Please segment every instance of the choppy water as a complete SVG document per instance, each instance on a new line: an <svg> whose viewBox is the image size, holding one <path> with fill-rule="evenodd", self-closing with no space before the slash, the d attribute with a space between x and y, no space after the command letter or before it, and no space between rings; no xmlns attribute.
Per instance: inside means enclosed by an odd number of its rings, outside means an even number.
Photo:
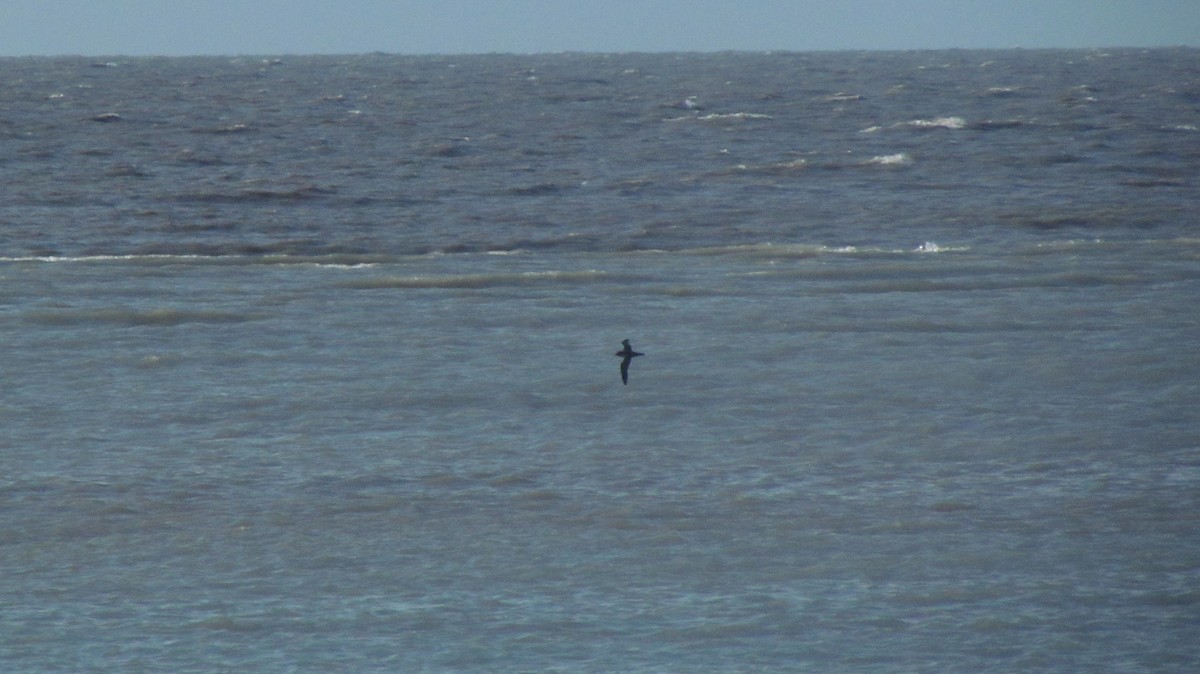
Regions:
<svg viewBox="0 0 1200 674"><path fill-rule="evenodd" d="M0 607L0 658L11 671L1195 671L1200 590L1200 360L1195 351L1200 295L1200 81L1197 50L785 54L2 60L0 240ZM623 387L613 355L625 337L641 352Z"/></svg>

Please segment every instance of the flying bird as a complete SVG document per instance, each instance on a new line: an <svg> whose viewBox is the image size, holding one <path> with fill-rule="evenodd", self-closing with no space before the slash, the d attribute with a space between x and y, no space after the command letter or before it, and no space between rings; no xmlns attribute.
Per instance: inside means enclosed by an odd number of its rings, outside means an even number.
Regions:
<svg viewBox="0 0 1200 674"><path fill-rule="evenodd" d="M631 346L629 338L622 341L623 349L613 355L623 358L620 365L620 372L623 384L627 385L628 381L628 371L631 360L635 357L645 355L634 351Z"/></svg>

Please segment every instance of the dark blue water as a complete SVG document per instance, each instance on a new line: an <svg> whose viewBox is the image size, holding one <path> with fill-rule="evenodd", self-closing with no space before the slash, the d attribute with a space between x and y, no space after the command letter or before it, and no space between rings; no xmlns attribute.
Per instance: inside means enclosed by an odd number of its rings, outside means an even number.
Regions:
<svg viewBox="0 0 1200 674"><path fill-rule="evenodd" d="M797 54L291 57L284 59L128 59L101 65L81 59L5 59L8 78L1 117L8 188L0 205L12 256L126 254L398 254L526 249L548 252L638 250L770 242L911 247L927 240L1007 242L1013 238L1186 237L1196 205L1197 52L1182 49L1114 52L1044 51Z"/></svg>

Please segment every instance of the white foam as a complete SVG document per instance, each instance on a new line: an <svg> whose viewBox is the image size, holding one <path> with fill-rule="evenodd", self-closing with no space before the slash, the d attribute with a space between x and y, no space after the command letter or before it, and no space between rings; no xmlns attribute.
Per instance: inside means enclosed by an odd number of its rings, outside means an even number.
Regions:
<svg viewBox="0 0 1200 674"><path fill-rule="evenodd" d="M191 261L205 258L208 256L192 255L153 254L143 255L131 255L95 255L73 256L26 256L0 257L0 262L20 263L25 262L64 263L111 262L113 261L122 262L152 261L153 262L178 260Z"/></svg>
<svg viewBox="0 0 1200 674"><path fill-rule="evenodd" d="M925 120L926 119L916 119L905 123L905 126L921 129L933 129L940 128L954 130L962 129L966 127L966 122L964 118L955 116L949 117L942 117Z"/></svg>
<svg viewBox="0 0 1200 674"><path fill-rule="evenodd" d="M921 253L930 253L959 252L969 250L967 246L944 246L932 241L927 241L914 249L914 252Z"/></svg>
<svg viewBox="0 0 1200 674"><path fill-rule="evenodd" d="M114 263L144 265L166 265L177 264L200 265L255 265L259 264L276 265L285 264L308 265L320 267L348 269L368 268L391 258L384 256L360 255L332 255L311 257L280 255L212 255L186 254L111 254L105 255L62 256L22 256L0 257L0 263L92 264Z"/></svg>
<svg viewBox="0 0 1200 674"><path fill-rule="evenodd" d="M911 157L905 153L898 153L889 155L880 155L870 158L866 163L870 165L893 166L906 165L912 163Z"/></svg>
<svg viewBox="0 0 1200 674"><path fill-rule="evenodd" d="M713 113L698 117L698 119L706 121L716 121L730 119L735 120L758 119L774 119L769 115L759 113L739 112L737 113Z"/></svg>

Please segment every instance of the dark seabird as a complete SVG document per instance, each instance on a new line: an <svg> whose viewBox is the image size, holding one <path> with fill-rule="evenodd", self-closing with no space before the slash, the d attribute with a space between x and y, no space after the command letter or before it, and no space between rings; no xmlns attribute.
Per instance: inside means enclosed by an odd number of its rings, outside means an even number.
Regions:
<svg viewBox="0 0 1200 674"><path fill-rule="evenodd" d="M623 350L613 354L623 359L620 365L620 371L623 384L627 385L628 379L628 370L631 360L635 357L645 355L641 353L633 351L629 339L622 340Z"/></svg>

